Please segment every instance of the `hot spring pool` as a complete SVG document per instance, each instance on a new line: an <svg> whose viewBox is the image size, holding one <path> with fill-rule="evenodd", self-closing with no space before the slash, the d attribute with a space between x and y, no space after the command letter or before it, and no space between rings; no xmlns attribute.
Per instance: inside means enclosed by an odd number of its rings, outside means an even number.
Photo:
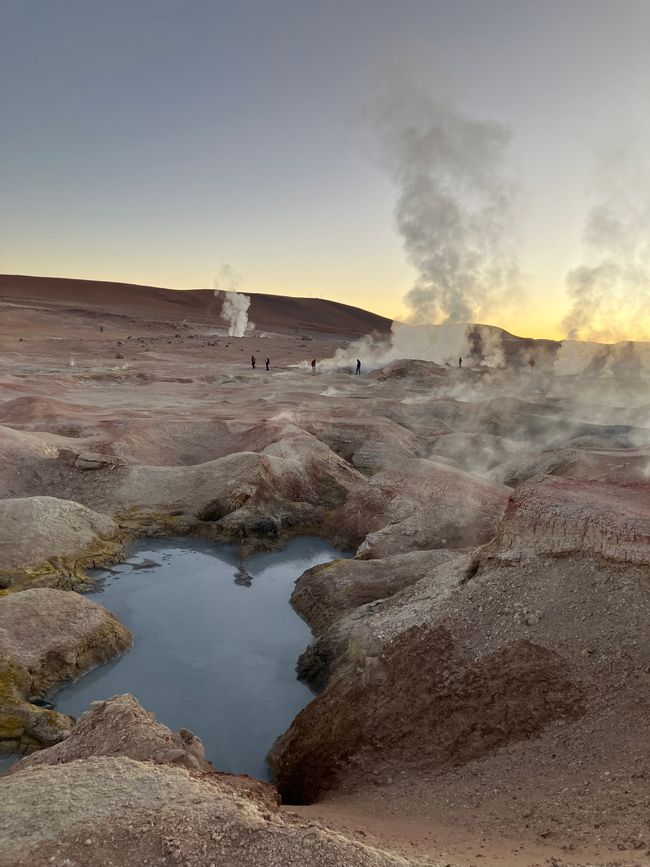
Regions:
<svg viewBox="0 0 650 867"><path fill-rule="evenodd" d="M198 539L144 540L135 545L127 563L94 574L104 577L102 589L87 596L112 611L134 635L134 647L123 656L96 669L57 692L53 700L57 709L77 717L88 709L90 702L126 692L134 694L145 709L154 712L160 721L175 730L186 726L203 740L207 757L217 769L268 779L265 757L273 742L314 695L295 676L297 658L312 638L309 629L288 603L296 579L307 568L344 555L322 539L307 537L291 541L283 551L256 555L246 561L245 566L250 582L238 572L240 564L234 548Z"/></svg>

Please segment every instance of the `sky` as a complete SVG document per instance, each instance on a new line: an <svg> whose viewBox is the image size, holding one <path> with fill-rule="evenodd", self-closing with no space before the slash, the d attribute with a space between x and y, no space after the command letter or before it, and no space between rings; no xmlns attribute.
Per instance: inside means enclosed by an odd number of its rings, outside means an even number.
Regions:
<svg viewBox="0 0 650 867"><path fill-rule="evenodd" d="M378 129L377 106L388 92L404 106L393 79L445 111L432 122L440 128L484 132L488 122L505 133L495 172L508 186L508 211L480 265L488 273L493 247L507 248L518 270L512 291L478 307L483 320L529 336L563 337L569 329L567 315L583 337L640 338L650 335L650 314L644 233L650 211L650 0L159 0L0 0L0 272L124 281L181 288L211 287L226 263L240 278L240 290L331 298L404 320L418 311L405 298L415 283L431 280L431 251L415 251L395 213L413 162L397 163L390 131ZM441 180L437 152L426 152L421 170L453 197L455 183L471 205L486 194L479 174L453 158ZM446 257L437 227L416 235ZM419 213L431 211L421 186L417 191ZM428 123L427 107L415 117L415 125ZM616 231L592 232L595 223Z"/></svg>

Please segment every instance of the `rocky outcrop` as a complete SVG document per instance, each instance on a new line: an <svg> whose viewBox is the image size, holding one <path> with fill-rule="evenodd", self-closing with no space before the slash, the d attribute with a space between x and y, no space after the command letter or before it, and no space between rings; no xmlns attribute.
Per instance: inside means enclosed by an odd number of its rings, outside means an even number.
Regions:
<svg viewBox="0 0 650 867"><path fill-rule="evenodd" d="M97 756L124 756L140 761L155 761L160 763L180 765L191 769L209 771L214 769L206 759L201 740L187 729L181 729L177 734L158 722L153 714L146 712L132 695L124 694L105 701L95 702L77 721L66 739L46 749L41 750L21 760L13 769L13 773L40 765L54 765Z"/></svg>
<svg viewBox="0 0 650 867"><path fill-rule="evenodd" d="M105 515L95 512L76 502L49 497L28 497L0 500L0 573L15 578L16 587L25 586L25 582L50 581L58 577L74 579L83 577L86 566L113 559L122 548L118 527L114 521Z"/></svg>
<svg viewBox="0 0 650 867"><path fill-rule="evenodd" d="M113 431L112 453L122 462L147 466L189 466L207 463L229 455L244 452L260 452L292 431L301 430L287 421L268 421L257 423L236 420L204 419L185 420L161 418L144 419L132 419L120 425L119 430Z"/></svg>
<svg viewBox="0 0 650 867"><path fill-rule="evenodd" d="M351 495L367 488L367 480L317 438L290 426L281 437L259 452L241 452L191 467L130 467L114 494L113 501L121 510L130 510L131 517L138 512L145 516L152 513L183 513L213 524L213 530L227 538L243 538L259 536L276 541L280 535L321 529L330 511L344 504ZM355 532L344 524L338 529L351 540L359 542Z"/></svg>
<svg viewBox="0 0 650 867"><path fill-rule="evenodd" d="M337 671L348 663L363 667L373 666L389 642L411 627L431 624L443 612L447 600L463 583L475 568L474 557L465 553L439 550L430 552L419 552L378 560L335 561L332 568L341 578L334 577L334 586L331 594L326 590L321 595L321 587L326 584L328 571L326 563L323 572L317 574L314 603L310 604L309 585L304 582L300 590L300 608L315 634L315 638L298 659L298 676L314 690L321 691ZM366 601L354 608L348 608L346 603L357 593L356 580L359 584L358 593L366 597ZM401 580L392 593L374 594L380 587L389 590L391 568L395 569L394 584ZM408 576L409 563L413 568L413 574ZM338 592L337 585L343 587L343 593Z"/></svg>
<svg viewBox="0 0 650 867"><path fill-rule="evenodd" d="M272 757L284 796L308 799L330 789L332 798L374 799L376 791L397 804L415 788L427 801L427 811L449 801L470 821L477 801L492 798L497 779L500 803L493 814L525 836L532 821L541 834L547 835L549 798L554 805L552 827L570 835L580 826L590 841L603 813L609 817L605 835L630 839L631 828L644 826L643 798L647 795L646 722L650 706L647 672L650 665L650 651L645 636L650 607L647 567L580 553L559 556L495 557L489 545L433 569L414 584L346 613L315 639L301 662L306 672L327 673L319 685L324 691L303 711L273 749ZM503 804L519 805L512 815ZM617 781L603 787L600 779ZM526 707L532 717L521 718ZM424 703L431 695L431 711Z"/></svg>
<svg viewBox="0 0 650 867"><path fill-rule="evenodd" d="M58 685L81 674L127 649L131 643L131 635L110 612L76 593L43 588L11 594L0 599L0 737L16 748L29 748L35 745L56 743L69 733L71 721L63 715L32 703L30 699L39 698Z"/></svg>
<svg viewBox="0 0 650 867"><path fill-rule="evenodd" d="M449 632L443 627L432 629L413 627L392 641L368 668L361 670L342 669L326 690L300 713L287 733L280 738L269 755L274 778L283 798L290 803L311 803L342 776L367 775L378 761L405 769L429 770L474 759L512 740L530 737L558 718L574 719L582 713L583 693L571 680L566 667L555 653L526 641L518 641L476 660L460 655Z"/></svg>
<svg viewBox="0 0 650 867"><path fill-rule="evenodd" d="M198 773L187 769L140 762L126 757L100 757L74 761L63 765L34 767L0 778L0 864L4 867L43 867L52 863L82 864L86 867L126 867L136 864L170 863L193 867L230 867L236 863L240 867L302 867L307 863L316 867L404 867L417 863L355 842L313 823L305 824L278 812L271 787L243 778Z"/></svg>
<svg viewBox="0 0 650 867"><path fill-rule="evenodd" d="M650 451L646 448L634 449L615 446L617 442L612 438L586 436L569 439L567 446L553 448L546 446L542 449L521 448L521 453L490 468L485 477L497 484L502 484L515 488L534 477L544 475L555 475L573 478L581 478L614 483L629 483L646 479L650 457Z"/></svg>
<svg viewBox="0 0 650 867"><path fill-rule="evenodd" d="M376 560L341 559L313 567L302 574L297 580L291 598L292 605L316 635L320 635L346 614L362 605L390 596L418 581L442 564L456 559L459 555L443 549L432 551L416 551Z"/></svg>
<svg viewBox="0 0 650 867"><path fill-rule="evenodd" d="M619 484L554 476L534 478L519 488L513 496L495 540L495 548L503 556L524 558L533 555L565 555L577 553L602 556L609 559L634 564L650 564L650 482Z"/></svg>
<svg viewBox="0 0 650 867"><path fill-rule="evenodd" d="M496 484L501 484L512 488L516 488L533 477L543 475L555 473L562 476L565 470L572 462L576 453L575 449L564 448L545 451L533 449L526 449L520 454L490 469L486 474L486 478Z"/></svg>
<svg viewBox="0 0 650 867"><path fill-rule="evenodd" d="M496 486L455 468L425 460L416 459L402 463L398 469L385 470L370 478L370 486L385 504L384 513L379 522L380 528L370 532L359 549L358 556L366 558L379 558L420 549L473 547L488 541L494 534L506 507L509 491L501 486Z"/></svg>
<svg viewBox="0 0 650 867"><path fill-rule="evenodd" d="M406 358L395 360L369 374L379 382L387 382L405 380L431 385L437 381L444 380L446 372L444 367L433 362L415 359Z"/></svg>
<svg viewBox="0 0 650 867"><path fill-rule="evenodd" d="M322 415L301 420L303 427L327 445L336 453L357 468L366 471L374 471L420 455L422 450L421 445L411 431L386 418L350 418L348 413L327 418Z"/></svg>
<svg viewBox="0 0 650 867"><path fill-rule="evenodd" d="M650 448L626 449L596 448L574 448L561 465L549 474L578 479L579 478L608 483L626 484L649 480L650 476Z"/></svg>

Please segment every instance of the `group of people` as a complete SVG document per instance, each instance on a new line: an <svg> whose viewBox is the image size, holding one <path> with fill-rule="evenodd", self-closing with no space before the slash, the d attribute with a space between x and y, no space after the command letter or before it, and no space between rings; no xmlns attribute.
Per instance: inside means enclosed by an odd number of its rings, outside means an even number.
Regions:
<svg viewBox="0 0 650 867"><path fill-rule="evenodd" d="M251 363L252 369L255 369L257 360L255 355L253 353L251 356ZM267 371L271 370L270 369L270 357L267 356L265 359L265 366Z"/></svg>
<svg viewBox="0 0 650 867"><path fill-rule="evenodd" d="M253 353L251 356L251 365L252 369L256 369L257 360L255 355ZM312 374L315 375L316 373L317 360L314 358L311 362ZM361 371L361 362L358 358L356 361L356 375L360 375ZM267 371L271 370L270 369L270 357L267 356L265 359L265 366Z"/></svg>

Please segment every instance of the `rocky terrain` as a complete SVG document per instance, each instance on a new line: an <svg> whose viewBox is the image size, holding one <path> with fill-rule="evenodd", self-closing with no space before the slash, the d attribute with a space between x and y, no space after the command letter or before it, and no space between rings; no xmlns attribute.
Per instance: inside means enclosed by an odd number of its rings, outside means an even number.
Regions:
<svg viewBox="0 0 650 867"><path fill-rule="evenodd" d="M650 410L647 371L630 350L631 364L595 362L567 373L560 346L502 335L499 367L488 367L471 326L464 339L475 351L464 364L389 358L390 324L362 312L285 299L253 298L254 329L243 338L228 337L213 294L3 277L0 284L0 730L5 746L30 754L0 780L0 864L505 864L640 864L648 861L650 654L646 636L650 613ZM237 542L244 556L304 533L323 535L356 556L310 569L299 578L291 602L315 635L298 662L299 675L319 693L277 740L270 757L277 787L219 773L206 764L198 738L185 730L173 735L128 696L94 706L76 723L46 707L49 690L128 648L132 637L110 614L78 593L90 586L89 567L118 560L133 537L173 533ZM353 362L370 339L379 348L361 377L351 376ZM271 371L250 368L250 353L272 358Z"/></svg>
<svg viewBox="0 0 650 867"><path fill-rule="evenodd" d="M82 716L67 741L22 761L2 782L3 821L0 830L0 864L25 865L58 863L87 865L168 863L202 867L207 864L272 865L303 865L308 857L312 863L358 867L396 867L409 863L404 859L352 841L313 822L299 822L280 813L278 796L272 786L251 779L220 774L207 768L200 741L184 729L176 735L143 711L132 696L119 696L108 702L98 703Z"/></svg>

